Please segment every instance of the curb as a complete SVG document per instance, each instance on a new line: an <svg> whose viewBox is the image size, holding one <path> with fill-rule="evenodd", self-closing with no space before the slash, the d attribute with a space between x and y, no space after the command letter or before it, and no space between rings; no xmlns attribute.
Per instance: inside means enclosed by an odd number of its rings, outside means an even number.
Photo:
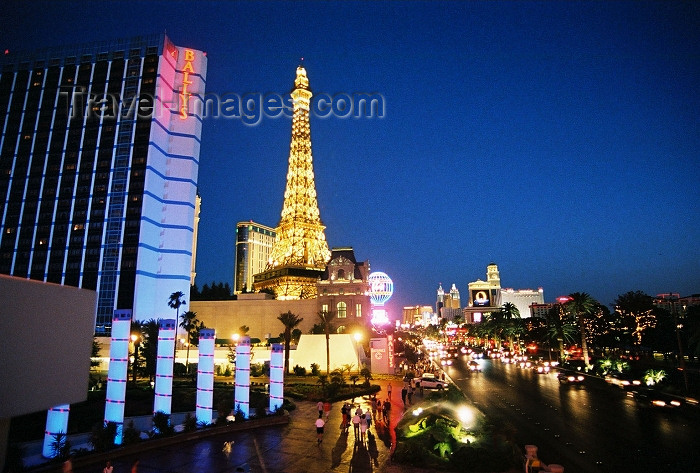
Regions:
<svg viewBox="0 0 700 473"><path fill-rule="evenodd" d="M93 453L73 458L73 468L89 466L95 464L103 464L108 460L122 457L187 441L195 440L218 435L265 427L287 425L290 421L290 413L286 412L282 415L275 415L222 426L202 429L190 432L183 432L168 437L146 440L134 444L116 448L107 452ZM44 464L25 470L34 473L62 473L62 463L54 463L49 460L49 464Z"/></svg>

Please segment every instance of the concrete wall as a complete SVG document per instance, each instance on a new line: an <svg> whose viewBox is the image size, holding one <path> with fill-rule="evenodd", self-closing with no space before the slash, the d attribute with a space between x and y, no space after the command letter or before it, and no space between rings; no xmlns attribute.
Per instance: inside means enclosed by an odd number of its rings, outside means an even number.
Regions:
<svg viewBox="0 0 700 473"><path fill-rule="evenodd" d="M223 301L191 301L185 309L196 312L198 319L203 322L206 327L216 329L216 339L230 338L243 324L251 328L247 335L264 341L267 333L274 338L284 331L284 325L276 318L289 311L304 319L297 327L304 333L308 333L314 324L319 323L317 301L313 299L307 300L285 301L270 299L265 300L255 299L247 299L243 300Z"/></svg>
<svg viewBox="0 0 700 473"><path fill-rule="evenodd" d="M0 275L0 333L2 337L0 348L0 418L6 418L47 409L55 405L75 403L85 400L87 395L91 353L96 311L96 292L88 290Z"/></svg>
<svg viewBox="0 0 700 473"><path fill-rule="evenodd" d="M290 353L290 369L297 365L311 370L311 364L315 363L319 365L321 372L325 373L326 367L326 340L324 334L316 335L306 334L308 335L302 335L296 350ZM329 338L330 350L330 370L342 367L344 365L353 365L353 372L357 372L358 368L358 351L356 347L356 343L351 334L331 334Z"/></svg>

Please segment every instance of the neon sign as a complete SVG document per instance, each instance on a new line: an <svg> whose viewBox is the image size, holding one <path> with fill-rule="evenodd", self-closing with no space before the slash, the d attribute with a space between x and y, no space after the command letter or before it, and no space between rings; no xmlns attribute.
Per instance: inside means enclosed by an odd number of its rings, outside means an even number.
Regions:
<svg viewBox="0 0 700 473"><path fill-rule="evenodd" d="M189 85L193 83L189 77L190 73L194 74L195 72L192 63L195 58L194 51L189 49L185 49L185 64L182 71L183 77L183 84L180 93L180 108L179 112L180 118L184 120L188 117L189 107L189 98L190 94L188 88Z"/></svg>

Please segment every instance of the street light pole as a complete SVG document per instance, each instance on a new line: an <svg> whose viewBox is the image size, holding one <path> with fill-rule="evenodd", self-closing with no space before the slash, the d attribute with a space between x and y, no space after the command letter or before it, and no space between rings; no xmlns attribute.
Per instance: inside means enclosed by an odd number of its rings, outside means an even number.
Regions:
<svg viewBox="0 0 700 473"><path fill-rule="evenodd" d="M683 375L685 391L687 394L688 390L688 385L687 372L685 366L683 347L681 335L680 330L682 328L682 324L679 323L676 302L677 304L677 299L673 295L673 293L670 293L670 299L672 307L672 312L674 319L675 328L677 341L679 352L679 368Z"/></svg>

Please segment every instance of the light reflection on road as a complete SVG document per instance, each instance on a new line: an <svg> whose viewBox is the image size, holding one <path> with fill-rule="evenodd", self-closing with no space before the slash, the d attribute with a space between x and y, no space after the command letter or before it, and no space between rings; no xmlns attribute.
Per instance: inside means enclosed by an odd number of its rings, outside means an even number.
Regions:
<svg viewBox="0 0 700 473"><path fill-rule="evenodd" d="M685 420L679 413L641 406L637 401L626 396L624 392L597 380L586 380L585 385L560 385L555 373L543 374L494 360L483 360L481 373L470 373L465 370L466 357L461 357L446 371L471 400L488 416L505 418L517 428L520 445L534 444L539 446L540 455L545 461L563 464L568 472L594 473L610 472L667 471L672 462L687 466L687 471L694 471L695 460L687 453L697 451L695 436L700 424L696 412L692 421Z"/></svg>

